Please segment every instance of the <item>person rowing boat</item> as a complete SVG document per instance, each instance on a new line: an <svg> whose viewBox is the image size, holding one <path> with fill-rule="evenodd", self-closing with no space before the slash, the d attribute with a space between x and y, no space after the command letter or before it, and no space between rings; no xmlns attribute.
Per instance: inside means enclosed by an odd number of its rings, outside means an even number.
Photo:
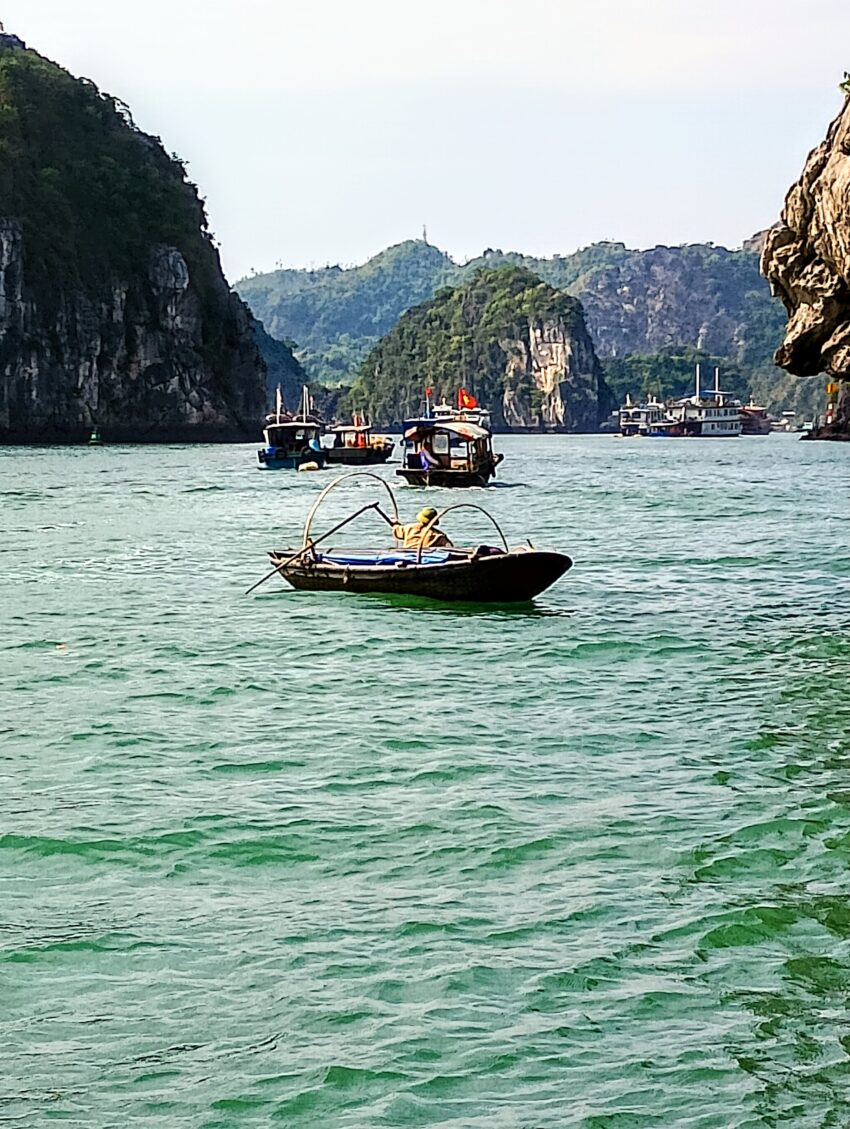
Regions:
<svg viewBox="0 0 850 1129"><path fill-rule="evenodd" d="M417 549L421 546L424 549L439 547L452 547L452 543L444 532L437 527L438 511L433 507L424 507L416 516L414 521L406 524L394 523L392 527L393 534L403 547Z"/></svg>
<svg viewBox="0 0 850 1129"><path fill-rule="evenodd" d="M540 594L572 567L572 560L561 552L536 550L530 542L512 549L496 519L485 509L473 503L458 503L448 507L441 516L432 506L419 511L414 522L402 524L395 495L382 477L360 469L330 483L320 495L307 516L299 548L276 549L269 552L272 571L249 588L250 593L277 573L296 590L398 595L437 600L494 604L527 602ZM312 535L313 516L329 492L353 477L369 477L388 494L392 510L386 514L377 502L367 503L317 537ZM394 548L323 548L326 540L353 521L369 512L381 515L404 545ZM462 508L474 510L487 518L497 532L501 547L479 545L474 549L455 548L437 526L440 517Z"/></svg>

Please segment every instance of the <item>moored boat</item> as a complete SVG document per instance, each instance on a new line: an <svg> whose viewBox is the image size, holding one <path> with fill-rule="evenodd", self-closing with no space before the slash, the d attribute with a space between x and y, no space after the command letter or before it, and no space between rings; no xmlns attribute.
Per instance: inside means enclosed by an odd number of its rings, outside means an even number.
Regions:
<svg viewBox="0 0 850 1129"><path fill-rule="evenodd" d="M332 445L323 447L327 463L358 466L381 464L388 460L395 446L394 441L388 436L375 434L370 426L362 416L354 415L352 423L327 428L326 435L333 435Z"/></svg>
<svg viewBox="0 0 850 1129"><path fill-rule="evenodd" d="M696 385L694 395L670 402L666 407L671 421L670 436L718 438L737 437L741 435L741 402L731 394L721 390L719 386L719 369L715 367L715 386L713 391L707 395L702 392L700 386L700 365L696 364Z"/></svg>
<svg viewBox="0 0 850 1129"><path fill-rule="evenodd" d="M319 544L359 516L373 510L396 529L400 518L394 494L385 481L367 471L355 471L327 486L308 515L300 549L278 549L268 552L274 569L253 588L277 573L295 589L417 596L440 600L491 603L527 602L542 592L569 570L573 561L563 553L537 550L529 544L511 549L497 521L482 507L468 503L457 503L436 514L428 524L435 527L446 512L469 508L484 513L497 531L501 546L483 545L468 548L428 547L425 537L416 548L318 548ZM377 502L364 505L321 537L311 538L312 521L320 505L330 491L345 480L358 475L367 475L379 482L389 495L393 515L386 515Z"/></svg>
<svg viewBox="0 0 850 1129"><path fill-rule="evenodd" d="M749 402L740 408L741 420L741 434L746 436L769 435L772 428L772 422L765 407L757 405L751 397Z"/></svg>
<svg viewBox="0 0 850 1129"><path fill-rule="evenodd" d="M309 394L307 387L302 390L302 404L298 415L294 416L283 411L279 386L276 398L276 412L266 417L266 426L263 432L265 447L258 451L259 466L263 469L320 469L326 465L326 454L321 447L320 438L324 429L323 422L310 411Z"/></svg>
<svg viewBox="0 0 850 1129"><path fill-rule="evenodd" d="M403 466L395 472L413 486L465 487L487 486L504 456L493 452L488 411L478 407L476 400L462 388L459 393L459 407L455 409L444 401L439 405L432 407L428 388L424 412L420 416L406 420L403 425Z"/></svg>
<svg viewBox="0 0 850 1129"><path fill-rule="evenodd" d="M668 415L666 405L653 397L648 401L636 404L632 402L630 395L627 394L625 404L619 409L619 432L624 437L665 437L670 435L675 421Z"/></svg>

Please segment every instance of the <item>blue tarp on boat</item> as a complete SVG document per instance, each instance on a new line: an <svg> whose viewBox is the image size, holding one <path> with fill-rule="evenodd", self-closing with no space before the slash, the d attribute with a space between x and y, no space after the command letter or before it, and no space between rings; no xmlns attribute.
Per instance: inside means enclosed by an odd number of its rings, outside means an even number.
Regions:
<svg viewBox="0 0 850 1129"><path fill-rule="evenodd" d="M384 566L389 567L401 564L424 564L433 565L445 563L452 558L449 552L440 549L423 551L421 560L417 563L417 549L400 549L398 550L332 550L326 553L317 554L320 560L333 564L344 566Z"/></svg>

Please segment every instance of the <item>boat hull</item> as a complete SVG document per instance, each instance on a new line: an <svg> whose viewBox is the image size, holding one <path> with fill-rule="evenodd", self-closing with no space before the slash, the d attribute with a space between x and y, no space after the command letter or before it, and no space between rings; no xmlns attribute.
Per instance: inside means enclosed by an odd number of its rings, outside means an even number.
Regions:
<svg viewBox="0 0 850 1129"><path fill-rule="evenodd" d="M296 470L303 465L313 463L322 469L326 464L325 452L319 452L279 454L271 449L260 449L258 453L259 468L272 470L285 469Z"/></svg>
<svg viewBox="0 0 850 1129"><path fill-rule="evenodd" d="M477 557L475 555L441 564L375 565L344 565L302 559L292 564L285 563L294 553L283 550L270 553L270 558L282 577L296 589L314 591L343 591L357 593L396 594L441 600L483 603L503 603L528 602L556 582L573 564L565 554L521 549Z"/></svg>
<svg viewBox="0 0 850 1129"><path fill-rule="evenodd" d="M385 448L373 448L369 447L363 448L352 447L346 448L327 448L324 453L329 465L343 465L356 466L375 465L385 463L389 458L394 447L391 445Z"/></svg>
<svg viewBox="0 0 850 1129"><path fill-rule="evenodd" d="M405 467L396 469L396 474L404 478L408 485L420 487L442 487L459 488L484 487L488 485L489 478L495 474L495 470L452 470L440 468L433 468L427 471L419 469Z"/></svg>

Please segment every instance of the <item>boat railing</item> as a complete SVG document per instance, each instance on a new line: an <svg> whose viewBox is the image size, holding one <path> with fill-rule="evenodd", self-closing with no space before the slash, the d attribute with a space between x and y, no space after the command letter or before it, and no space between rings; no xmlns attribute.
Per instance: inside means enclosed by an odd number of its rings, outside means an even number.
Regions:
<svg viewBox="0 0 850 1129"><path fill-rule="evenodd" d="M420 564L427 532L441 520L447 513L461 508L474 509L484 514L491 522L500 536L505 552L509 552L509 547L505 536L498 522L485 508L473 503L462 502L451 505L435 515L423 528L423 532L417 552L417 564Z"/></svg>

